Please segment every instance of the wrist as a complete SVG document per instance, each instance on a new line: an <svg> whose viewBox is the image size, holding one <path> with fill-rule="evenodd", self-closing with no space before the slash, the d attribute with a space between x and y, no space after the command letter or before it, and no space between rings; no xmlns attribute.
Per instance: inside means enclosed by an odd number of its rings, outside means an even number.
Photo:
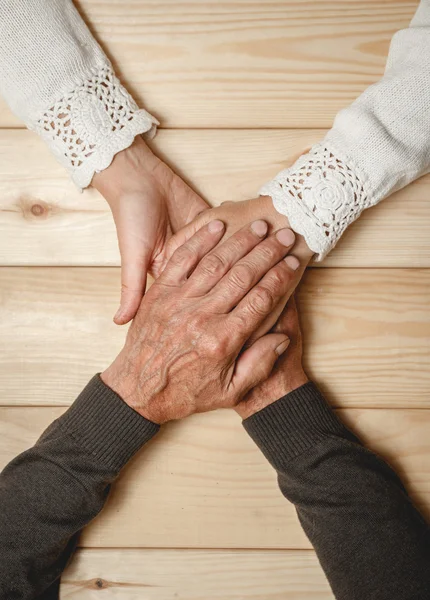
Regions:
<svg viewBox="0 0 430 600"><path fill-rule="evenodd" d="M236 412L240 415L243 420L259 412L270 405L309 382L308 377L301 366L294 369L289 369L281 383L274 383L263 393L259 394L258 391L252 393L251 400L245 400L235 407Z"/></svg>
<svg viewBox="0 0 430 600"><path fill-rule="evenodd" d="M133 372L132 365L120 354L114 362L104 371L100 375L102 382L119 396L125 404L126 404L141 416L155 424L160 425L169 419L163 419L157 411L150 409L150 405L155 404L151 400L151 396L143 398L139 397L137 390L137 385L138 375Z"/></svg>
<svg viewBox="0 0 430 600"><path fill-rule="evenodd" d="M160 160L156 157L139 134L129 147L116 154L112 162L107 168L100 172L95 174L91 185L102 194L111 206L125 196L135 194L141 192L142 186L146 186L146 180L151 177Z"/></svg>

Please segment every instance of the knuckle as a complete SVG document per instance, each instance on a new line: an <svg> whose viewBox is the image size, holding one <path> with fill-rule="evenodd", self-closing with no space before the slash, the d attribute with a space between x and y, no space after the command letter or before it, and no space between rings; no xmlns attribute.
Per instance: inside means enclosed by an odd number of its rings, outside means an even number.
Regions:
<svg viewBox="0 0 430 600"><path fill-rule="evenodd" d="M231 270L229 278L229 283L233 286L242 290L248 290L252 284L254 277L254 270L251 265L247 264L241 264L236 266Z"/></svg>
<svg viewBox="0 0 430 600"><path fill-rule="evenodd" d="M175 254L184 244L188 240L181 240L178 234L174 234L168 241L166 245L166 257L169 262Z"/></svg>
<svg viewBox="0 0 430 600"><path fill-rule="evenodd" d="M259 316L264 315L271 311L274 304L274 300L273 295L268 288L261 286L255 287L255 289L250 300L249 306L250 310Z"/></svg>
<svg viewBox="0 0 430 600"><path fill-rule="evenodd" d="M211 219L214 212L213 208L208 207L203 209L198 212L198 219L196 219L196 227L200 227L208 223Z"/></svg>
<svg viewBox="0 0 430 600"><path fill-rule="evenodd" d="M278 256L279 252L277 247L269 241L264 244L260 244L257 250L257 260L265 264L274 260Z"/></svg>
<svg viewBox="0 0 430 600"><path fill-rule="evenodd" d="M187 246L185 245L178 248L173 255L170 260L171 264L175 266L185 266L191 262L194 258L194 254L192 250Z"/></svg>
<svg viewBox="0 0 430 600"><path fill-rule="evenodd" d="M280 292L278 291L285 286L285 276L280 268L274 268L269 275L265 283L270 290L274 293Z"/></svg>
<svg viewBox="0 0 430 600"><path fill-rule="evenodd" d="M218 361L222 359L226 356L227 348L227 341L226 337L218 333L214 333L205 337L205 349L214 359Z"/></svg>
<svg viewBox="0 0 430 600"><path fill-rule="evenodd" d="M204 330L206 321L203 315L199 311L189 315L186 324L187 330L191 333L194 338L199 338Z"/></svg>
<svg viewBox="0 0 430 600"><path fill-rule="evenodd" d="M248 247L249 243L247 233L242 235L234 236L228 239L226 246L226 251L233 256L243 253Z"/></svg>
<svg viewBox="0 0 430 600"><path fill-rule="evenodd" d="M187 323L187 330L189 335L194 342L193 343L200 348L204 355L212 358L217 361L225 356L227 351L229 341L229 337L224 330L224 328L214 324L208 325L208 321L207 314L202 312L198 312L189 316Z"/></svg>
<svg viewBox="0 0 430 600"><path fill-rule="evenodd" d="M211 275L220 275L224 272L226 268L226 264L222 256L214 253L207 256L203 259L200 265L202 270L204 274Z"/></svg>
<svg viewBox="0 0 430 600"><path fill-rule="evenodd" d="M248 315L242 314L244 313L240 313L236 315L235 315L232 329L233 337L236 332L240 332L246 329L248 324Z"/></svg>
<svg viewBox="0 0 430 600"><path fill-rule="evenodd" d="M122 295L131 296L139 294L143 294L143 284L140 288L138 285L130 285L127 283L123 282L122 284L121 282L121 293Z"/></svg>

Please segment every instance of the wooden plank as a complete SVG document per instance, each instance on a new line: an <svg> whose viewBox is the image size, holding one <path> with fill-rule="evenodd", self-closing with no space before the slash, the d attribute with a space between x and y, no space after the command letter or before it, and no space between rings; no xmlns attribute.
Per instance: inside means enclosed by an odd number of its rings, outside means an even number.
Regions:
<svg viewBox="0 0 430 600"><path fill-rule="evenodd" d="M119 259L114 227L107 204L94 190L88 190L81 196L38 138L28 131L0 131L0 265L119 265ZM169 158L170 162L191 181L202 195L215 205L228 199L241 200L256 196L260 187L306 148L323 136L323 130L265 131L207 131L175 131L161 132L155 144L157 150ZM426 177L369 210L350 228L336 249L321 266L350 267L430 267L430 177Z"/></svg>
<svg viewBox="0 0 430 600"><path fill-rule="evenodd" d="M313 551L294 551L170 550L92 549L78 551L62 579L61 598L87 600L98 598L102 590L104 600L175 600L182 598L188 600L229 600L236 598L243 600L297 600L303 596L308 600L333 600L333 596Z"/></svg>
<svg viewBox="0 0 430 600"><path fill-rule="evenodd" d="M88 547L209 548L266 548L303 549L311 547L299 524L293 507L280 494L272 468L242 428L239 418L233 411L219 411L207 415L201 414L166 426L139 455L135 457L121 475L101 516L94 521L82 537L81 544ZM388 458L404 477L415 501L426 516L430 518L430 436L430 410L404 409L342 409L339 415L380 454ZM36 440L43 429L65 409L58 408L9 408L0 408L0 468Z"/></svg>
<svg viewBox="0 0 430 600"><path fill-rule="evenodd" d="M159 117L165 127L181 128L198 127L264 128L269 127L329 127L336 112L348 104L382 75L391 36L399 29L407 26L417 5L418 0L362 0L315 0L311 3L280 0L237 0L233 2L209 0L193 0L182 2L176 0L111 2L104 0L80 0L77 4L87 18L96 35L114 61L118 72L136 99ZM22 124L1 104L0 109L0 127L14 127Z"/></svg>
<svg viewBox="0 0 430 600"><path fill-rule="evenodd" d="M323 385L330 399L338 406L395 406L430 407L430 313L428 306L430 287L430 270L372 270L311 269L306 276L299 298L306 343L305 362L312 377ZM0 404L23 405L68 405L93 373L107 367L122 346L125 330L114 325L111 320L119 297L119 273L118 269L48 268L2 268L0 272L0 386L2 393Z"/></svg>

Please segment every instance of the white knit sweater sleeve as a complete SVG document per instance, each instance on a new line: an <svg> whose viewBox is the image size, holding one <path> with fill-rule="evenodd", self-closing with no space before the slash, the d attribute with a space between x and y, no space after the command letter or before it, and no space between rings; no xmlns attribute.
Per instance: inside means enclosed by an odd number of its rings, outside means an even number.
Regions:
<svg viewBox="0 0 430 600"><path fill-rule="evenodd" d="M322 141L313 147L310 152L299 158L293 166L284 170L261 189L261 194L271 196L276 209L288 217L291 227L304 237L309 247L322 259L335 245L347 227L358 218L363 210L376 204L390 194L430 171L430 0L422 0L409 28L396 33L392 40L384 78L369 88L350 106L337 114L333 127Z"/></svg>
<svg viewBox="0 0 430 600"><path fill-rule="evenodd" d="M83 21L71 0L0 0L0 92L16 115L43 138L59 161L68 169L75 183L81 188L88 186L94 174L108 167L115 154L129 146L137 134L154 132L158 121L147 112L139 108L114 74L112 66Z"/></svg>

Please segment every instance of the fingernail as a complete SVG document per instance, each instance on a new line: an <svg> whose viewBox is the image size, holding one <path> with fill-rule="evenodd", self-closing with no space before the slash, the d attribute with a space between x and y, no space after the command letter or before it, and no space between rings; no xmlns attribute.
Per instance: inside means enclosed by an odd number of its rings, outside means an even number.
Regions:
<svg viewBox="0 0 430 600"><path fill-rule="evenodd" d="M290 229L284 229L277 232L276 237L279 242L285 246L290 246L294 243L295 237L293 231Z"/></svg>
<svg viewBox="0 0 430 600"><path fill-rule="evenodd" d="M296 257L292 256L287 256L284 260L285 262L289 267L290 268L295 271L296 270L299 268L300 264L299 260Z"/></svg>
<svg viewBox="0 0 430 600"><path fill-rule="evenodd" d="M117 311L115 315L114 316L114 320L116 320L120 319L123 314L123 311L121 307L117 310Z"/></svg>
<svg viewBox="0 0 430 600"><path fill-rule="evenodd" d="M290 343L290 339L288 337L285 341L278 345L275 351L277 355L280 355L284 353L288 347Z"/></svg>
<svg viewBox="0 0 430 600"><path fill-rule="evenodd" d="M254 221L251 225L251 229L254 233L260 237L262 237L266 235L268 228L268 226L266 222L262 220Z"/></svg>
<svg viewBox="0 0 430 600"><path fill-rule="evenodd" d="M213 233L220 232L223 228L224 230L224 224L222 221L218 220L214 220L209 223L208 228L209 232Z"/></svg>

